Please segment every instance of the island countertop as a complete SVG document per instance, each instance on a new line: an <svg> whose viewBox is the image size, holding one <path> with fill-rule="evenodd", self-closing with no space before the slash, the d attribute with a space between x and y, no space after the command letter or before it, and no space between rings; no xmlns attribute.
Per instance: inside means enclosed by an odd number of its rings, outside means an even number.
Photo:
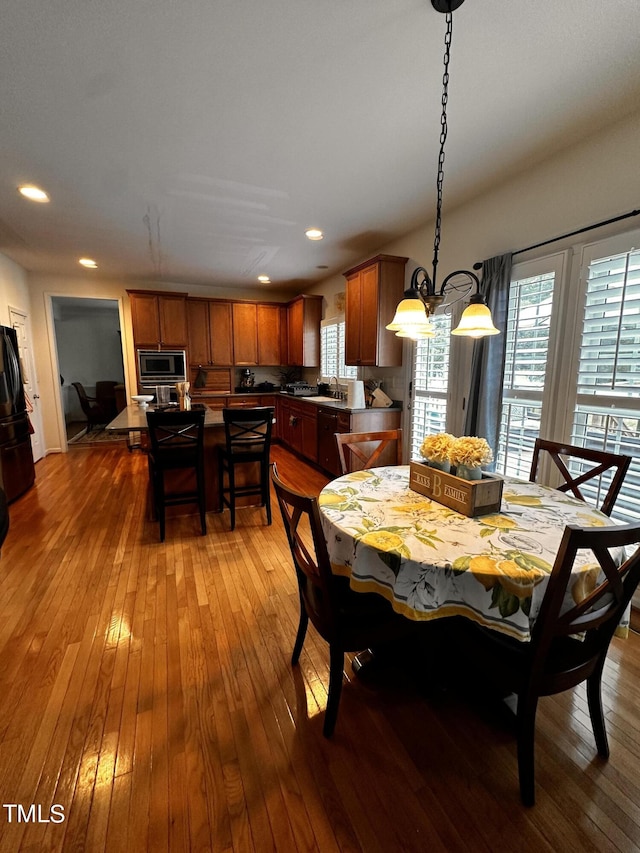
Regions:
<svg viewBox="0 0 640 853"><path fill-rule="evenodd" d="M145 409L141 409L137 404L128 406L117 415L115 419L108 423L105 429L116 432L145 431L148 429L146 415L148 411L154 411L156 407L152 405ZM215 410L205 406L205 427L223 426L223 416L221 410Z"/></svg>

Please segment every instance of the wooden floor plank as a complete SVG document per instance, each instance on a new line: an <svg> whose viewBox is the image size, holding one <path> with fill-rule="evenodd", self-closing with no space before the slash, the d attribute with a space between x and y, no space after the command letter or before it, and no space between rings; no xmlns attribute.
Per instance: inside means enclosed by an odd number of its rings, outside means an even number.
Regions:
<svg viewBox="0 0 640 853"><path fill-rule="evenodd" d="M602 681L611 755L608 763L597 758L583 689L541 701L536 741L537 804L526 810L519 801L515 739L506 716L490 703L483 706L454 691L429 691L429 669L392 668L382 679L367 682L353 677L347 656L342 702L335 734L329 742L321 735L328 680L328 649L311 626L298 667L289 663L300 611L295 576L277 505L269 527L262 508L240 509L235 532L229 530L229 512L207 515L208 536L202 537L194 516L172 516L164 543L159 543L158 524L148 518L146 456L100 445L40 460L35 487L10 506L11 527L0 558L0 794L4 803L63 805L64 823L8 822L6 806L0 824L0 851L46 851L250 853L254 851L448 851L640 850L640 636L613 642ZM317 493L327 478L281 448L273 447L281 476L297 490Z"/></svg>

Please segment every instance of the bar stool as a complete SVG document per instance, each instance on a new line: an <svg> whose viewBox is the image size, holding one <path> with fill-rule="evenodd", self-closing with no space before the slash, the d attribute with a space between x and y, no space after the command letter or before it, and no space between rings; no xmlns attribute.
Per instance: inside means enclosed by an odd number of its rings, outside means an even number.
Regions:
<svg viewBox="0 0 640 853"><path fill-rule="evenodd" d="M201 525L202 535L206 535L206 503L204 469L204 411L169 411L147 411L147 420L151 448L148 456L150 476L153 490L154 505L160 524L160 542L165 540L165 507L169 506L193 503L198 503ZM168 489L165 475L169 472L174 473L184 471L192 474L193 480L182 488L178 488L176 483Z"/></svg>
<svg viewBox="0 0 640 853"><path fill-rule="evenodd" d="M274 407L255 407L253 408L223 408L226 444L219 447L219 502L221 512L225 506L230 508L231 531L235 529L235 507L237 498L253 495L260 495L261 505L266 507L267 522L270 526L272 521L270 499L269 474L269 458ZM236 465L259 464L259 478L239 485L236 481Z"/></svg>

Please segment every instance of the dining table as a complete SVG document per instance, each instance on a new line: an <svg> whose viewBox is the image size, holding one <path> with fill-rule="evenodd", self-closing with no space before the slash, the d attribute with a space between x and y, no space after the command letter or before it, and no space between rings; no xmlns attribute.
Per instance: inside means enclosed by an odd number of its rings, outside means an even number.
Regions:
<svg viewBox="0 0 640 853"><path fill-rule="evenodd" d="M505 476L500 511L469 518L409 488L409 466L389 466L348 473L328 483L319 494L319 509L333 573L348 578L353 591L383 595L397 612L416 621L462 616L521 641L529 641L565 527L569 524L586 527L609 526L615 522L596 508L553 488ZM563 609L583 600L595 587L600 570L591 554L578 552ZM626 631L624 621L618 633Z"/></svg>

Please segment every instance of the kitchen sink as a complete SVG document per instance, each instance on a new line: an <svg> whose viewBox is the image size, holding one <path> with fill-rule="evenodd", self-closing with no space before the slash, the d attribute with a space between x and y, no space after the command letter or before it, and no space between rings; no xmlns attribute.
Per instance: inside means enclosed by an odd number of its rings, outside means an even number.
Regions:
<svg viewBox="0 0 640 853"><path fill-rule="evenodd" d="M333 402L331 403L343 402L333 397L327 396L309 396L303 398L310 401L319 402Z"/></svg>

